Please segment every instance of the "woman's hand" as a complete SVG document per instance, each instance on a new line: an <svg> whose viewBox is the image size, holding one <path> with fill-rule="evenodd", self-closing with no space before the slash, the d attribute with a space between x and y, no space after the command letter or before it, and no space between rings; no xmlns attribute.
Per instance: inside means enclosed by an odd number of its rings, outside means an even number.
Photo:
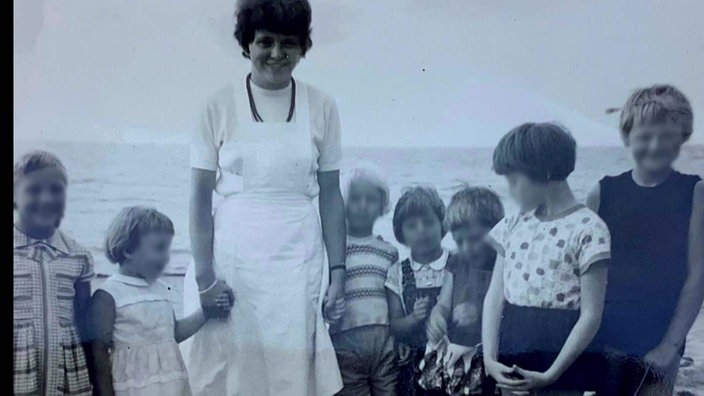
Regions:
<svg viewBox="0 0 704 396"><path fill-rule="evenodd" d="M441 340L443 336L447 333L447 324L446 319L439 309L436 308L431 311L430 317L427 326L426 333L429 343L435 344Z"/></svg>
<svg viewBox="0 0 704 396"><path fill-rule="evenodd" d="M323 313L325 318L331 322L336 322L341 319L344 314L345 310L344 286L337 282L332 282L329 286L323 302Z"/></svg>
<svg viewBox="0 0 704 396"><path fill-rule="evenodd" d="M200 303L207 317L212 318L227 318L230 313L230 309L234 303L234 293L230 287L222 280L217 280L214 286L201 295L200 293ZM225 296L229 302L229 307L225 309L223 306L224 300Z"/></svg>

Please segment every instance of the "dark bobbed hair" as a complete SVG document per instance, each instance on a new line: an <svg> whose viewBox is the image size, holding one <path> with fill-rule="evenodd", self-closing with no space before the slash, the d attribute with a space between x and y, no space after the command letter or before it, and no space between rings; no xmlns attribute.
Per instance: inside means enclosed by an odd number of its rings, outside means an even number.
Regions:
<svg viewBox="0 0 704 396"><path fill-rule="evenodd" d="M555 123L525 123L513 129L503 136L493 152L493 169L497 174L502 175L517 172L522 173L537 182L563 181L574 171L576 159L576 142L567 129Z"/></svg>
<svg viewBox="0 0 704 396"><path fill-rule="evenodd" d="M448 231L453 232L461 228L472 224L477 223L485 227L492 228L504 217L504 209L500 197L492 190L485 187L466 186L453 195L447 209L445 219L445 226Z"/></svg>
<svg viewBox="0 0 704 396"><path fill-rule="evenodd" d="M445 205L435 188L430 186L418 186L407 189L399 199L394 210L393 221L393 226L394 234L398 242L405 245L405 240L402 229L404 223L408 218L416 216L423 216L429 214L436 215L441 224L442 232L442 237L446 235L446 230L444 222L445 214Z"/></svg>
<svg viewBox="0 0 704 396"><path fill-rule="evenodd" d="M312 12L308 0L239 0L236 15L236 24L234 36L244 51L243 55L247 57L248 46L253 42L256 30L265 30L279 34L297 36L301 41L303 57L312 46L311 33L311 26Z"/></svg>

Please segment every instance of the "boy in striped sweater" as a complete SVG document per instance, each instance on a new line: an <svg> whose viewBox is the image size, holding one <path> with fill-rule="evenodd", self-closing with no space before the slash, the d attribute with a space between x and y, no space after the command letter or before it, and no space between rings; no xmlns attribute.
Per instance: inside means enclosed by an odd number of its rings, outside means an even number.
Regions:
<svg viewBox="0 0 704 396"><path fill-rule="evenodd" d="M384 284L389 267L398 260L398 252L396 248L373 234L373 228L377 219L389 211L389 187L381 171L372 164L360 164L348 172L342 186L345 201L348 231L347 242L346 267L347 275L345 289L346 310L341 321L331 326L330 331L344 385L343 390L337 395L395 395L398 371L393 339L389 330L389 317Z"/></svg>

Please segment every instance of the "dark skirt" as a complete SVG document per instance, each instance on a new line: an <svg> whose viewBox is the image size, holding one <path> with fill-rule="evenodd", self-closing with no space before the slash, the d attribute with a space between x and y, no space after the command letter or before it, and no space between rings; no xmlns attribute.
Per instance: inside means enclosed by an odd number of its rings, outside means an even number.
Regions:
<svg viewBox="0 0 704 396"><path fill-rule="evenodd" d="M499 349L499 361L503 364L510 367L516 365L527 370L543 372L548 370L558 355L579 317L579 311L573 310L551 309L528 307L523 307L505 303L501 325L501 329ZM577 390L592 391L598 389L606 373L605 362L598 350L588 349L568 368L556 382L547 388L553 390Z"/></svg>

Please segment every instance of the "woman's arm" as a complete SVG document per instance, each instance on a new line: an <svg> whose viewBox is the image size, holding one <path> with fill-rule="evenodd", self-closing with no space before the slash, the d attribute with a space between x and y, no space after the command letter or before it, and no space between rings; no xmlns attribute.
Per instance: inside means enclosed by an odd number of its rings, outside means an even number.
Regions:
<svg viewBox="0 0 704 396"><path fill-rule="evenodd" d="M177 320L174 315L175 325L175 339L178 344L194 335L206 322L207 320L203 309L198 309L197 311L187 317Z"/></svg>
<svg viewBox="0 0 704 396"><path fill-rule="evenodd" d="M216 285L212 287L217 280L215 274L213 266L213 231L212 196L216 181L216 172L214 171L193 168L191 177L190 218L190 230L191 247L195 265L195 275L199 290L209 290L200 295L201 304L207 311L212 312L214 317L227 317L230 313L216 307L216 298L225 292L234 301L233 291L222 281L218 281Z"/></svg>
<svg viewBox="0 0 704 396"><path fill-rule="evenodd" d="M668 367L676 359L690 329L701 309L704 298L704 181L699 181L695 187L693 197L693 204L689 230L688 257L688 275L680 293L679 298L674 314L664 338L658 346L646 355L646 359L652 362L661 369Z"/></svg>
<svg viewBox="0 0 704 396"><path fill-rule="evenodd" d="M558 379L562 374L584 351L598 331L601 321L604 305L607 277L608 260L601 260L591 265L581 277L580 308L580 315L557 357L551 366L545 373L553 381Z"/></svg>
<svg viewBox="0 0 704 396"><path fill-rule="evenodd" d="M99 290L94 293L91 301L89 313L90 317L89 331L91 340L92 352L92 361L88 364L93 367L93 376L92 381L94 389L94 394L98 396L114 396L110 351L112 344L112 338L115 319L115 305L112 297L109 293Z"/></svg>
<svg viewBox="0 0 704 396"><path fill-rule="evenodd" d="M318 172L318 181L320 189L319 200L319 206L323 236L331 271L331 282L327 292L327 300L324 308L329 320L339 320L344 312L344 286L346 275L345 264L346 242L346 222L344 208L344 202L340 191L339 180L339 171L329 171L325 172Z"/></svg>
<svg viewBox="0 0 704 396"><path fill-rule="evenodd" d="M215 274L213 268L213 249L212 251L213 240L212 195L215 187L216 179L216 171L197 169L193 168L191 173L190 222L190 230L191 247L195 263L196 271L196 279L200 289L204 289L211 285L215 279Z"/></svg>

